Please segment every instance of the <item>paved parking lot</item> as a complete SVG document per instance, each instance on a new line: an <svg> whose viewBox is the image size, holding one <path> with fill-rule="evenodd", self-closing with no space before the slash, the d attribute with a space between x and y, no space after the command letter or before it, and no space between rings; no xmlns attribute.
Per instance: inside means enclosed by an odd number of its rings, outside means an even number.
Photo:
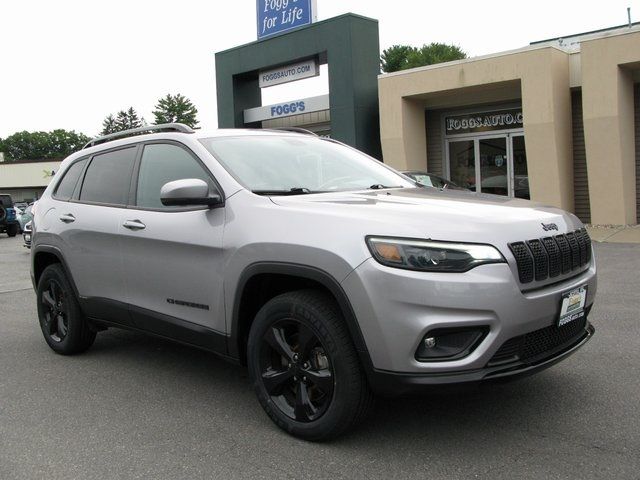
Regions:
<svg viewBox="0 0 640 480"><path fill-rule="evenodd" d="M34 296L28 277L28 254L19 239L0 236L0 478L94 479L129 478L307 478L311 479L396 478L555 478L640 478L640 413L640 245L596 244L596 254L599 264L599 293L591 318L597 329L595 338L568 360L536 376L508 384L487 386L471 391L412 398L379 401L374 414L362 428L335 442L323 444L303 443L280 432L264 414L255 399L244 369L224 362L207 353L130 332L111 330L100 333L92 350L78 357L57 356L44 344L37 322Z"/></svg>

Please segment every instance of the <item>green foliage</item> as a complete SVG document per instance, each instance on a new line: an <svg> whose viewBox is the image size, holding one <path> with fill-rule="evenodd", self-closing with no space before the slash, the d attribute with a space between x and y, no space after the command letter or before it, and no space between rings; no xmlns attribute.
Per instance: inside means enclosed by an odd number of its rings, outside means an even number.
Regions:
<svg viewBox="0 0 640 480"><path fill-rule="evenodd" d="M57 129L50 132L34 132L22 131L9 136L2 141L1 149L5 154L5 159L7 162L18 161L61 159L80 149L89 141L89 137L81 133L61 129Z"/></svg>
<svg viewBox="0 0 640 480"><path fill-rule="evenodd" d="M113 114L109 114L103 121L101 135L105 135L131 129L141 127L146 125L144 118L139 117L137 113L133 107L131 107L127 110L122 110L117 113L115 118Z"/></svg>
<svg viewBox="0 0 640 480"><path fill-rule="evenodd" d="M182 123L194 128L198 125L197 115L198 111L189 99L178 93L175 95L168 94L164 97L159 99L153 112L155 119L153 124L176 123Z"/></svg>
<svg viewBox="0 0 640 480"><path fill-rule="evenodd" d="M116 128L116 122L115 117L112 115L114 114L110 114L103 120L102 124L103 128L102 127L101 135L106 135L117 132Z"/></svg>
<svg viewBox="0 0 640 480"><path fill-rule="evenodd" d="M467 58L467 54L457 46L440 43L432 43L424 45L420 48L403 45L396 45L384 50L381 56L381 70L386 73L456 60Z"/></svg>

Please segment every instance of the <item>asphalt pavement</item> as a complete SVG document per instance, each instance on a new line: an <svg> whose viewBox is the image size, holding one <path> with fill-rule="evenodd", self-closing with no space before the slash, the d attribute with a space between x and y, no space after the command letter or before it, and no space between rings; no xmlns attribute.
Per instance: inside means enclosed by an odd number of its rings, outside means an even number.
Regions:
<svg viewBox="0 0 640 480"><path fill-rule="evenodd" d="M297 440L280 431L264 414L254 396L244 368L224 362L211 354L135 333L113 329L99 334L93 348L81 356L65 357L54 354L45 343L38 326L34 294L30 286L28 270L29 255L19 239L0 235L0 479L138 479L264 478L355 479L363 478L496 479L640 479L640 244L595 244L599 273L599 291L590 318L597 331L591 342L565 361L537 375L507 384L489 385L473 390L409 398L379 400L373 414L361 428L331 443L316 444Z"/></svg>

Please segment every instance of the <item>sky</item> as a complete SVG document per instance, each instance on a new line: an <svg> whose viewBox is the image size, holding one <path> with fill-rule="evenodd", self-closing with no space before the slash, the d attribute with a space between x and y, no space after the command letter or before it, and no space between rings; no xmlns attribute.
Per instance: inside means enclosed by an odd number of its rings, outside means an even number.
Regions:
<svg viewBox="0 0 640 480"><path fill-rule="evenodd" d="M180 93L190 98L199 110L201 128L217 128L214 53L256 40L256 0L179 1L147 0L72 1L68 0L0 0L0 139L21 130L36 131L60 128L82 132L90 136L98 135L104 116L132 106L149 122L153 121L152 111L159 98L169 93ZM379 20L381 50L396 44L421 45L432 42L456 43L471 57L523 47L534 41L619 25L627 23L627 7L631 7L632 21L640 20L640 0L575 1L521 0L446 1L412 0L317 0L317 18L321 20L352 12ZM328 93L325 68L321 77L263 90L263 105Z"/></svg>

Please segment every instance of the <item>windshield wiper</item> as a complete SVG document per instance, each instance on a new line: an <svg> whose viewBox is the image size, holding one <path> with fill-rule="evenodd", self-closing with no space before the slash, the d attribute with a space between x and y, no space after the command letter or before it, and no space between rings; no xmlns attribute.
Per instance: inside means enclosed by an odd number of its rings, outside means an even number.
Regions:
<svg viewBox="0 0 640 480"><path fill-rule="evenodd" d="M252 190L253 193L260 195L290 195L309 194L314 193L309 189L305 187L293 187L287 190L285 189L280 190L276 189L266 190Z"/></svg>
<svg viewBox="0 0 640 480"><path fill-rule="evenodd" d="M400 185L392 186L388 186L381 184L374 184L369 187L369 188L374 190L381 189L398 188L402 188L402 186Z"/></svg>

